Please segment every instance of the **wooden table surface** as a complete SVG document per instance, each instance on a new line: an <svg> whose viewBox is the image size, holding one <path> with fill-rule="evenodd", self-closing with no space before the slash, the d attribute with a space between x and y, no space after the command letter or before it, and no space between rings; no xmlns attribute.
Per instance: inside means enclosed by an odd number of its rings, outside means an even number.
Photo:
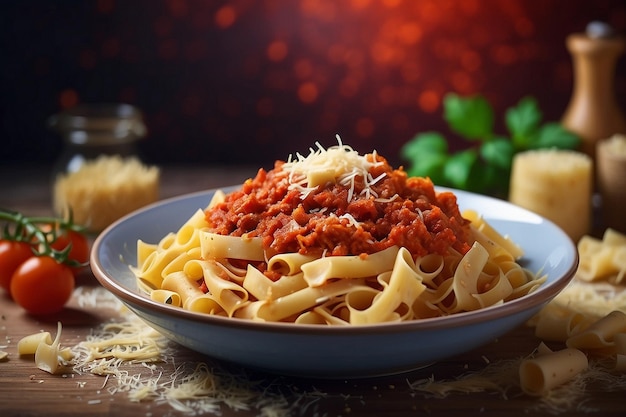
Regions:
<svg viewBox="0 0 626 417"><path fill-rule="evenodd" d="M252 386L246 409L238 410L222 402L216 415L245 417L269 414L260 403L285 401L283 416L406 416L410 415L481 416L518 416L556 414L571 416L596 415L605 417L626 415L626 391L607 386L601 381L589 383L575 396L570 404L562 404L555 410L551 410L544 399L523 395L515 378L500 392L492 389L481 392L465 393L453 392L443 398L424 393L416 387L429 378L435 381L446 381L495 369L510 369L510 364L531 353L539 343L531 327L521 326L508 334L477 349L408 373L385 377L348 380L312 380L265 374L228 366L173 344L174 353L164 362L157 363L154 370L138 363L123 367L132 375L159 374L164 381L184 365L189 369L200 363L206 363L209 368L237 375L238 380ZM0 361L0 416L7 416L185 416L190 414L174 409L169 403L149 400L133 403L124 391L111 394L109 390L115 383L111 378L68 371L60 375L52 375L38 369L31 357L20 357L17 353L17 342L24 336L43 330L56 334L57 320L63 323L61 345L70 347L77 344L105 322L122 319L119 312L106 306L80 304L74 298L63 312L43 319L29 316L3 293L0 297L0 349L9 353L8 360ZM0 167L0 207L21 211L28 215L50 214L50 179L46 168L10 167ZM162 167L160 197L164 198L204 189L237 184L256 173L254 168L190 168ZM89 270L79 277L77 284L81 291L103 291Z"/></svg>

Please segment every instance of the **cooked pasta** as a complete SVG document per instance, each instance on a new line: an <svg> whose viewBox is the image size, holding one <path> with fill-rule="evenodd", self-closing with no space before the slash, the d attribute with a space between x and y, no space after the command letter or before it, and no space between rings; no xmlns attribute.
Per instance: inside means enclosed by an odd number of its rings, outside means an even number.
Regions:
<svg viewBox="0 0 626 417"><path fill-rule="evenodd" d="M476 212L461 213L453 192L437 192L428 178L409 178L402 169L394 169L376 152L363 156L339 141L339 145L326 149L319 146L306 157L299 154L287 161L278 161L271 171L260 170L255 178L247 180L241 188L229 194L217 193L205 209L198 209L178 231L169 233L156 243L138 242L137 268L133 268L139 284L154 300L209 314L260 321L276 321L312 324L357 325L422 319L485 308L528 294L545 281L516 263L524 253L513 241L499 234Z"/></svg>

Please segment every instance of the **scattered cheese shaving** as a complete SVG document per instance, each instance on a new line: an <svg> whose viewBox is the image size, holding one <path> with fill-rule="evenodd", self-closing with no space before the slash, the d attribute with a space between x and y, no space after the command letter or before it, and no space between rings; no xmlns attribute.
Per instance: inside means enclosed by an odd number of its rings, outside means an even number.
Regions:
<svg viewBox="0 0 626 417"><path fill-rule="evenodd" d="M107 376L103 388L112 377L117 383L106 388L110 394L126 393L131 401L137 402L150 400L159 403L167 403L175 410L191 415L208 413L219 414L223 405L233 410L243 410L258 409L260 417L285 416L295 407L302 406L304 399L319 398L319 393L302 393L293 404L281 392L273 393L259 383L251 381L244 375L237 375L219 368L211 369L206 363L186 364L179 366L173 374L167 375L156 365L160 362L173 361L172 353L174 344L144 323L136 316L129 314L124 317L124 321L104 324L94 331L89 337L72 348L74 355L74 370L79 373L90 373ZM131 373L126 365L139 362L146 367L149 372Z"/></svg>

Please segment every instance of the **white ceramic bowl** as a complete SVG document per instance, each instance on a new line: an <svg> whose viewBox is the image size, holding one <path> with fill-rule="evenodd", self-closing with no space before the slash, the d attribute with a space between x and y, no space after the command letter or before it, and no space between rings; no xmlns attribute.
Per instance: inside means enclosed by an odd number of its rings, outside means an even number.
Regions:
<svg viewBox="0 0 626 417"><path fill-rule="evenodd" d="M91 267L99 282L119 298L123 303L151 326L175 341L193 350L221 360L280 374L328 378L344 378L392 374L410 370L470 350L493 340L525 322L563 289L573 276L579 263L575 245L563 231L551 222L531 212L501 200L453 189L457 196L461 210L472 209L482 214L500 233L510 235L526 252L520 264L534 271L547 273L547 281L536 291L519 299L485 309L443 317L406 322L359 326L332 326L298 325L290 323L262 323L196 313L152 301L137 288L135 277L128 268L136 262L136 243L138 239L155 244L168 232L176 231L197 209L206 207L214 191L200 192L162 201L130 214L111 225L98 236L92 248Z"/></svg>

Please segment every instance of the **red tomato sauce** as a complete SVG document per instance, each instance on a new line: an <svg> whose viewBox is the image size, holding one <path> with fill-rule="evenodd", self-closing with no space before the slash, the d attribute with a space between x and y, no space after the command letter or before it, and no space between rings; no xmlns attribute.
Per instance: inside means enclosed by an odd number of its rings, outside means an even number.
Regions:
<svg viewBox="0 0 626 417"><path fill-rule="evenodd" d="M436 193L430 178L410 177L401 169L393 169L383 157L375 156L381 164L370 169L373 179L385 173L384 178L369 187L378 197L361 195L364 185L363 178L357 177L354 187L354 197L348 202L349 186L331 182L303 197L299 190L290 188L289 176L281 169L285 162L277 161L271 171L260 169L255 177L246 181L240 189L227 195L224 201L207 210L205 215L212 232L224 235L261 237L268 254L295 252L306 254L324 254L328 256L371 254L395 245L407 248L416 257L431 253L446 254L451 247L463 254L470 248L469 221L461 216L455 195L450 192ZM351 221L350 216L359 223L358 227ZM370 161L374 156L368 154Z"/></svg>

